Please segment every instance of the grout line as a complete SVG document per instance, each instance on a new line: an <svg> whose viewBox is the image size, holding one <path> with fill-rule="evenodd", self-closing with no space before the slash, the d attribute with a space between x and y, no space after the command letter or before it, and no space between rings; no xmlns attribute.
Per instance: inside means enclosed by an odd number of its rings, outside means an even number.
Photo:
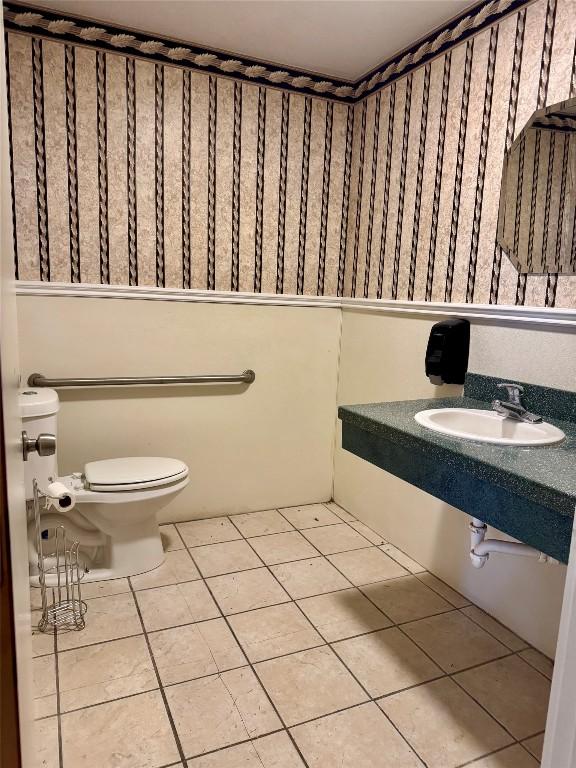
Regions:
<svg viewBox="0 0 576 768"><path fill-rule="evenodd" d="M278 535L276 534L266 534L259 536L245 537L233 522L231 518L232 524L237 528L245 541L258 556L257 551L251 543L251 539L258 538L264 538L271 535ZM317 552L320 557L324 556L316 546L305 537L302 532L296 529L285 533L298 533L304 541L308 544ZM278 565L290 562L296 562L307 559L314 559L305 557L290 561L285 561L282 563L277 563ZM268 563L264 563L265 567L269 567ZM318 526L321 527L331 527L329 526Z"/></svg>
<svg viewBox="0 0 576 768"><path fill-rule="evenodd" d="M465 768L472 765L478 761L500 754L506 750L517 745L513 744L508 744L503 747L500 747L480 757L475 757L463 763L458 764L455 768Z"/></svg>
<svg viewBox="0 0 576 768"><path fill-rule="evenodd" d="M188 760L195 760L219 753L242 745L248 744L252 745L255 741L275 734L287 732L286 727L280 727L267 732L259 736L249 737L245 739L238 741L197 754L191 756L185 759ZM266 768L263 763L255 747L254 748L257 756L263 768ZM174 765L181 766L181 763L171 764ZM171 768L167 766L163 768Z"/></svg>
<svg viewBox="0 0 576 768"><path fill-rule="evenodd" d="M406 632L402 629L402 625L392 622L393 626L396 626L404 635L405 636L415 644L435 665L441 669L440 665L425 651L422 647L411 638L408 636ZM490 717L496 721L494 722L499 722L492 716L488 710L479 703L481 702L476 702L487 714ZM380 607L373 603L378 610L382 613L383 613L385 617L391 620L389 616L382 611ZM455 680L454 681L467 695L471 695ZM341 574L345 578L347 578L337 566L332 563L332 564ZM421 755L410 745L410 746L418 755L423 762L425 762L424 761ZM510 735L510 737L514 739L513 735L509 733L508 729L507 729L503 726L502 726L506 732ZM453 678L452 677L452 675L448 673L445 673L447 677ZM508 653L510 654L506 654L506 656L509 656L514 655L513 652ZM374 602L366 595L365 596L370 602ZM458 674L466 670L459 670L458 673L452 673L454 674ZM454 608L454 610L459 612L461 610L459 609ZM351 671L345 664L344 666L349 670L347 671L351 672ZM393 722L392 724L396 730L398 730ZM404 734L400 734L403 738L407 741L403 735ZM447 613L452 611L446 611L442 613ZM352 676L359 682L355 676L355 675ZM362 687L364 691L365 690L366 690L363 685ZM387 581L391 581L394 579L389 579L391 580L385 580ZM493 661L497 659L493 659L489 661ZM370 696L371 700L375 700L371 697ZM412 622L405 622L407 624ZM499 658L504 658L502 657L496 657ZM397 577L400 578L404 578L402 577ZM365 585L363 586L367 586L369 585ZM439 615L441 614L437 614L435 615ZM430 617L426 617L424 618L428 618ZM481 666L483 665L479 665L477 666ZM474 701L473 697L471 697ZM364 592L361 593L364 594Z"/></svg>
<svg viewBox="0 0 576 768"><path fill-rule="evenodd" d="M63 768L63 745L62 732L61 711L60 692L59 669L58 644L57 628L55 627L53 631L54 639L54 663L56 692L56 709L57 725L58 747L58 758L60 768Z"/></svg>
<svg viewBox="0 0 576 768"><path fill-rule="evenodd" d="M300 606L296 601L296 599L292 598L291 601L295 604L305 620L309 622L330 649L334 655L340 662L353 678L360 687L363 692L367 695L369 701L374 701L373 697L353 672L344 661L334 650L331 645L326 640L326 639L319 629L312 624L309 620ZM383 713L384 717L389 720L393 728L398 732L400 736L408 745L411 750L412 748L404 736L392 722L385 713ZM261 680L262 687L265 688L265 687ZM275 574L269 569L273 576ZM415 755L419 754L414 750ZM330 714L336 714L334 713L327 713ZM298 725L302 725L299 722ZM258 677L259 681L261 679ZM426 763L423 764L426 766Z"/></svg>
<svg viewBox="0 0 576 768"><path fill-rule="evenodd" d="M308 764L295 741L292 735L288 729L285 722L271 698L266 688L262 682L254 666L245 653L243 646L239 640L227 616L224 615L223 617L229 630L239 647L245 655L248 662L248 665L258 681L263 691L271 706L283 727L286 731L292 743L303 762L306 768L309 768ZM218 602L207 581L205 581L206 586L212 598L218 607L220 607ZM270 575L275 578L273 574Z"/></svg>
<svg viewBox="0 0 576 768"><path fill-rule="evenodd" d="M138 593L148 591L155 589L161 589L166 587L170 587L202 580L204 578L200 573L199 576L193 579L184 579L180 581L172 582L165 584L161 584L153 586L140 588L139 589L134 587L132 588L134 593ZM118 594L128 594L132 590L128 590L128 592L120 593Z"/></svg>
<svg viewBox="0 0 576 768"><path fill-rule="evenodd" d="M472 766L478 761L485 758L500 754L505 751L515 746L519 746L531 757L535 760L538 765L540 765L540 761L525 748L523 744L519 741L515 741L513 744L509 744L503 747L499 747L499 748L483 755L479 757L476 757L471 760L464 763L459 764L456 768L465 768L468 766Z"/></svg>
<svg viewBox="0 0 576 768"><path fill-rule="evenodd" d="M526 650L530 650L526 648L515 652L519 659L526 664L533 670L537 672L551 685L553 680L547 675L539 669L526 660L520 655ZM537 650L536 648L532 650Z"/></svg>
<svg viewBox="0 0 576 768"><path fill-rule="evenodd" d="M93 647L97 645L101 645L118 641L119 640L127 639L133 637L138 637L144 633L139 632L138 633L127 635L123 635L105 640L88 643L84 645L74 646L70 648L66 648L58 651L58 655L67 654L67 653L81 650L85 648Z"/></svg>
<svg viewBox="0 0 576 768"><path fill-rule="evenodd" d="M353 522L362 522L351 513L332 499L331 501L327 502L321 502L327 509L338 517L344 522L350 523L350 521L346 520L340 516L338 512L334 510L329 509L328 505L333 504L341 510L346 514L353 518Z"/></svg>
<svg viewBox="0 0 576 768"><path fill-rule="evenodd" d="M90 709L114 702L130 699L143 694L159 691L159 685L145 690L140 690L133 693L127 694L86 705L67 710L61 714L68 714L86 709Z"/></svg>
<svg viewBox="0 0 576 768"><path fill-rule="evenodd" d="M398 626L427 618L445 613L451 612L453 610L462 611L462 608L455 607L453 603L431 587L430 587L424 582L419 579L423 586L427 587L438 594L440 597L452 606L452 608L445 611L440 611L434 614L427 615L421 619L412 619L405 622L396 622L391 619L376 603L372 601L370 597L366 595L362 589L362 587L367 587L373 584L382 582L393 581L397 579L404 578L411 576L417 578L418 574L407 572L406 574L401 576L390 579L383 579L377 582L371 582L367 584L357 585L351 583L353 588L358 589L385 617L391 622L392 626ZM513 653L515 652L510 648L491 632L483 627L478 623L466 616L466 614L461 614L472 621L484 631L496 640L506 647ZM348 581L349 581L348 577L330 560L329 560L327 555L320 552L319 556L323 557ZM284 565L289 563L298 562L302 560L311 559L315 558L299 558L298 560L288 561L281 563L270 564L264 563L264 566L270 570L270 565ZM258 538L256 537L245 537L235 524L234 524L232 518L234 516L230 516L230 520L234 526L239 532L243 537L244 539L251 547L254 551L254 547L250 543L250 538ZM291 599L295 601L303 599L307 599L307 597L313 597L320 596L323 594L328 594L339 591L344 591L342 590L331 590L330 592L324 593L320 593L317 595L311 595L306 597L294 598L290 595ZM369 549L373 548L380 549L380 545L374 545L370 544L369 546L361 549ZM318 551L319 551L312 542L308 542ZM402 564L395 560L402 568ZM394 560L393 556L387 555L392 559ZM344 550L347 551L359 551L357 550ZM343 521L345 524L350 525L347 522ZM317 526L320 527L330 527L328 526ZM370 632L365 633L360 634L370 634ZM342 554L340 553L330 553L333 554ZM420 573L425 573L428 571L424 571ZM536 670L542 674L540 670ZM372 529L366 526L367 527L372 531ZM463 607L469 607L468 605ZM508 629L505 626L504 629ZM257 609L251 609L254 610L259 610ZM310 530L309 528L305 530ZM387 554L386 552L382 554ZM275 574L272 572L273 576ZM233 613L229 615L234 615ZM526 650L525 648L521 650Z"/></svg>
<svg viewBox="0 0 576 768"><path fill-rule="evenodd" d="M500 724L502 728L506 731L515 744L519 744L527 754L531 754L523 745L520 739L516 739L508 730L504 725L500 723L495 716L491 713L466 690L454 677L466 671L487 665L501 659L517 656L528 666L537 672L549 682L549 678L538 669L522 658L519 654L531 648L532 646L515 651L507 647L501 640L465 614L461 614L470 620L482 630L499 642L504 646L508 648L509 653L503 655L450 673L443 670L441 675L435 678L415 684L406 688L386 694L382 696L372 696L362 684L345 662L338 654L333 646L338 643L372 634L396 627L402 631L403 635L408 638L410 642L414 643L435 665L441 669L437 663L424 649L420 647L416 641L409 637L402 627L407 624L414 623L423 619L412 620L398 623L391 620L379 606L375 603L362 591L362 587L367 587L380 582L372 582L368 584L360 585L349 584L350 586L299 598L295 598L288 594L288 600L268 606L261 606L243 611L239 611L233 614L223 615L197 621L188 622L182 625L176 625L176 627L200 624L210 621L221 619L225 621L228 628L238 645L245 654L244 648L235 633L229 621L229 616L252 612L264 608L294 603L307 622L316 631L320 638L324 641L322 645L318 645L298 651L294 651L265 659L260 662L252 662L246 657L247 661L247 665L243 665L223 671L230 671L248 666L256 676L264 692L274 711L283 725L283 728L269 733L286 731L294 746L306 766L307 764L290 731L291 728L311 722L322 719L331 715L357 707L370 702L376 703L389 697L434 681L445 679L452 679L464 693L486 712L489 717ZM328 647L362 689L368 697L368 701L362 702L348 707L344 707L334 712L330 712L300 723L295 724L289 728L285 724L283 719L271 699L253 664L259 664L274 659L286 657L309 650L314 648ZM314 597L346 591L351 589L357 589L390 623L391 626L374 630L370 630L348 638L343 638L328 642L322 633L305 614L298 601ZM165 627L155 630L147 630L141 613L137 598L137 593L146 591L152 589L160 589L164 586L177 586L180 584L188 583L187 581L166 585L159 587L149 587L142 590L134 590L131 580L129 579L130 590L137 609L141 625L145 639L159 685L159 689L150 689L153 690L159 690L162 696L171 726L176 739L176 743L184 765L186 760L169 707L166 696L164 692L164 687L171 687L207 677L216 676L220 676L220 671L189 680L181 681L169 684L166 686L162 683L151 646L148 635L176 628L174 627ZM63 768L62 763L61 728L60 725L60 706L59 691L58 672L57 674L57 711L59 739L60 761L60 768ZM273 579L279 583L282 588L286 591L273 572L270 565L265 564L256 568L251 568L231 573L241 573L250 570L262 570L263 567L269 572ZM194 579L189 581L203 581L216 605L220 611L220 607L208 583L207 578L201 577L200 579ZM395 725L379 707L383 714L391 723L394 728L415 753L418 754L416 750L408 741ZM55 632L54 642L55 650L54 650L56 669L58 669L58 654L68 652L66 651L58 651L57 646L57 638ZM92 645L98 645L102 643L113 642L124 638L114 638L98 643L92 643L85 646L79 646L75 648L67 649L73 651ZM462 609L452 605L453 607L448 610L433 614L433 616L442 615L445 613L457 612L462 613ZM245 537L240 530L240 539L235 539L232 541L245 540L253 551L255 551L248 538L261 538L259 537ZM320 552L319 557L323 557L327 561L349 582L348 578L324 555ZM313 558L302 558L298 560L288 561L284 563L273 564L275 565L281 565L298 562L309 559L319 559L315 557ZM449 603L451 602L435 589L424 582L421 582ZM227 746L205 753L201 755L209 754L229 748L236 745L226 745ZM186 550L193 563L199 568L189 548L185 545ZM125 698L130 698L145 692L140 692L108 701L114 701ZM537 733L522 738L522 742L544 732L539 730ZM255 741L259 737L249 738L238 743L238 744ZM394 581L400 578L406 578L406 576L401 576L390 579L383 579L382 582ZM370 542L369 546L361 549L378 548L378 545L372 545ZM91 705L79 709L89 708L106 702L98 702L97 704ZM169 764L175 767L183 763L178 762ZM217 578L222 575L232 575L230 574L220 574L209 578ZM230 520L236 530L239 530L234 524L231 515ZM483 755L474 758L475 761L487 755ZM417 578L419 574L409 574ZM504 749L509 748L512 744L508 744ZM314 526L317 528L330 526ZM350 524L346 521L341 521L348 525ZM427 616L422 619L431 618L431 616ZM262 536L269 535L276 535L274 534L265 534ZM361 551L359 550L345 550L348 551ZM315 549L314 545L310 542L311 546ZM132 636L139 636L139 633ZM213 542L217 544L222 542ZM199 545L203 547L208 545ZM45 656L51 654L42 654ZM261 734L263 736L270 734ZM169 766L165 766L164 768L169 768ZM308 529L299 529L302 530L310 530ZM258 556L258 552L254 553ZM498 752L503 750L495 750ZM469 604L474 606L474 603ZM464 764L469 766L469 763Z"/></svg>
<svg viewBox="0 0 576 768"><path fill-rule="evenodd" d="M448 602L454 605L450 599L446 597L437 589L433 586L423 581L421 577L427 573L439 581L450 590L467 602L467 604L463 606L453 606L460 610L463 608L475 605L464 596L430 571L426 570L413 575L421 581L426 586Z"/></svg>
<svg viewBox="0 0 576 768"><path fill-rule="evenodd" d="M333 644L328 642L318 628L314 627L318 633L325 641L332 652L361 688L369 698L369 702L362 702L367 703L371 702L376 703L374 698L370 692L361 682L343 658L337 652L333 647ZM406 743L416 756L420 757L419 753L415 750L405 737L382 709L379 706L379 710ZM301 607L296 603L303 616L307 619ZM421 757L421 759L425 766L427 765Z"/></svg>
<svg viewBox="0 0 576 768"><path fill-rule="evenodd" d="M492 713L463 686L456 678L457 673L449 675L450 679L466 694L493 720L506 732L515 743L518 743L518 740L502 722Z"/></svg>
<svg viewBox="0 0 576 768"><path fill-rule="evenodd" d="M179 753L182 764L185 765L186 757L173 718L161 680L157 665L147 633L147 632L137 599L135 592L132 587L131 578L128 579L131 589L132 597L139 617L147 647L158 683L159 689L176 744L177 749Z"/></svg>
<svg viewBox="0 0 576 768"><path fill-rule="evenodd" d="M330 594L335 594L346 591L357 590L380 612L389 623L389 626L383 627L377 629L362 631L349 636L330 641L326 641L329 645L366 636L390 629L395 628L400 628L406 625L437 616L459 612L461 609L454 608L427 616L416 620L411 619L403 622L395 622L364 594L358 587L353 586L341 589L323 593L316 594L309 597L299 598L290 598L289 600L264 606L260 606L235 613L227 614L227 616L234 616L257 611L272 607L278 607L293 602L297 604L302 612L302 609L298 602ZM162 632L194 625L200 625L209 622L225 618L221 612L219 616L191 621L150 630L146 630L147 635L153 635ZM132 637L138 637L145 633L141 632L134 635L123 636L62 650L58 654L64 654L99 645L103 645ZM507 658L514 655L519 655L520 652L513 651L509 648L509 653L487 661L480 662L453 673L446 672L445 675L456 674L467 671L503 658ZM322 636L321 632L303 612L307 619L312 625L315 630ZM549 679L538 670L534 670L541 674L550 683ZM175 684L162 684L167 688ZM201 678L190 678L187 682L196 679ZM437 662L432 659L431 660L438 666ZM406 635L413 642L415 642L412 638ZM45 654L44 656L49 655L53 654Z"/></svg>

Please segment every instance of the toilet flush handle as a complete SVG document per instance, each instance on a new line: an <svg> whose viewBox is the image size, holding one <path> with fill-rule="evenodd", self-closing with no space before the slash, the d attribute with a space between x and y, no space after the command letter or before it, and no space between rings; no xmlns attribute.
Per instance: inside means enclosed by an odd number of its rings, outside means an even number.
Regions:
<svg viewBox="0 0 576 768"><path fill-rule="evenodd" d="M23 460L27 462L29 453L36 452L42 457L54 455L56 451L56 437L54 434L46 433L39 434L37 438L33 438L29 437L26 431L22 431L22 446Z"/></svg>

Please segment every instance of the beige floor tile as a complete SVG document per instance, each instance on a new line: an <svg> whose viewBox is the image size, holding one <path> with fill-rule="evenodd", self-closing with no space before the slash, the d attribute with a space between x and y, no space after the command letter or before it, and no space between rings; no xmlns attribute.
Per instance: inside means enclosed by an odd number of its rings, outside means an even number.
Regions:
<svg viewBox="0 0 576 768"><path fill-rule="evenodd" d="M255 662L321 645L324 641L294 603L290 603L261 609L231 616L229 620L233 630L251 662Z"/></svg>
<svg viewBox="0 0 576 768"><path fill-rule="evenodd" d="M40 632L37 627L39 621L41 617L41 611L33 611L31 615L32 650L33 657L38 657L54 653L55 649L55 644L54 633L48 633Z"/></svg>
<svg viewBox="0 0 576 768"><path fill-rule="evenodd" d="M533 758L519 745L513 745L486 757L468 764L466 768L538 768L539 762Z"/></svg>
<svg viewBox="0 0 576 768"><path fill-rule="evenodd" d="M293 599L302 598L343 589L352 585L323 557L318 557L311 559L271 566L271 570Z"/></svg>
<svg viewBox="0 0 576 768"><path fill-rule="evenodd" d="M357 704L367 700L366 694L330 648L321 647L258 663L255 668L260 679L285 722L289 726Z"/></svg>
<svg viewBox="0 0 576 768"><path fill-rule="evenodd" d="M373 530L365 524L359 521L354 521L354 520L350 522L351 527L367 539L374 545L381 545L386 543L386 539L377 532Z"/></svg>
<svg viewBox="0 0 576 768"><path fill-rule="evenodd" d="M59 768L58 722L56 716L34 722L35 736L35 744L36 760L34 764L34 768Z"/></svg>
<svg viewBox="0 0 576 768"><path fill-rule="evenodd" d="M524 660L551 680L552 679L554 668L554 662L535 649L529 648L519 654Z"/></svg>
<svg viewBox="0 0 576 768"><path fill-rule="evenodd" d="M530 738L522 742L523 746L539 761L541 761L542 757L544 742L544 733L535 736Z"/></svg>
<svg viewBox="0 0 576 768"><path fill-rule="evenodd" d="M454 590L445 583L429 572L418 574L418 579L428 586L457 608L461 608L470 605L470 601L466 598Z"/></svg>
<svg viewBox="0 0 576 768"><path fill-rule="evenodd" d="M550 682L542 675L516 656L511 656L459 674L455 678L465 689L519 740L544 730L545 726L550 688Z"/></svg>
<svg viewBox="0 0 576 768"><path fill-rule="evenodd" d="M208 677L166 688L166 695L186 757L192 757L262 735L281 728L281 723L251 669L245 668L224 672L217 676Z"/></svg>
<svg viewBox="0 0 576 768"><path fill-rule="evenodd" d="M298 753L286 731L263 737L252 742L253 745L257 752L260 763L256 768L304 768L304 765Z"/></svg>
<svg viewBox="0 0 576 768"><path fill-rule="evenodd" d="M310 768L390 768L420 768L423 764L374 703L371 702L294 727L291 731Z"/></svg>
<svg viewBox="0 0 576 768"><path fill-rule="evenodd" d="M145 590L137 593L137 599L145 626L148 632L166 628L219 617L220 613L205 584L201 581L194 581L181 584Z"/></svg>
<svg viewBox="0 0 576 768"><path fill-rule="evenodd" d="M131 577L131 582L135 591L151 588L166 586L183 582L195 580L200 578L200 574L193 561L189 553L186 549L167 552L164 563L157 568L148 572L135 576Z"/></svg>
<svg viewBox="0 0 576 768"><path fill-rule="evenodd" d="M423 619L403 626L404 631L448 673L459 671L495 659L508 653L508 649L472 621L457 611Z"/></svg>
<svg viewBox="0 0 576 768"><path fill-rule="evenodd" d="M30 610L32 611L41 609L42 605L41 591L40 588L30 587Z"/></svg>
<svg viewBox="0 0 576 768"><path fill-rule="evenodd" d="M264 568L251 570L210 578L207 582L218 604L225 615L242 612L256 608L286 602L290 599L284 590L268 570Z"/></svg>
<svg viewBox="0 0 576 768"><path fill-rule="evenodd" d="M513 651L518 651L527 648L527 643L504 626L476 606L471 605L461 609L463 614L474 621L495 637Z"/></svg>
<svg viewBox="0 0 576 768"><path fill-rule="evenodd" d="M85 617L86 621L85 629L58 634L58 652L90 644L102 642L138 634L143 632L132 593L126 593L91 599L88 604L88 610Z"/></svg>
<svg viewBox="0 0 576 768"><path fill-rule="evenodd" d="M219 517L175 524L187 547L193 547L239 539L241 535L231 522L225 517Z"/></svg>
<svg viewBox="0 0 576 768"><path fill-rule="evenodd" d="M61 708L64 712L151 690L159 687L144 636L140 635L59 653L59 682L61 702Z"/></svg>
<svg viewBox="0 0 576 768"><path fill-rule="evenodd" d="M311 622L328 642L344 639L390 626L390 621L356 588L344 590L299 600L298 603Z"/></svg>
<svg viewBox="0 0 576 768"><path fill-rule="evenodd" d="M149 640L162 682L165 685L181 682L224 671L245 665L246 659L225 621L221 619L216 619L160 631L149 634Z"/></svg>
<svg viewBox="0 0 576 768"><path fill-rule="evenodd" d="M159 525L160 533L164 550L165 551L171 551L183 549L185 546L174 524Z"/></svg>
<svg viewBox="0 0 576 768"><path fill-rule="evenodd" d="M425 572L426 569L399 549L389 543L385 543L380 549L413 574Z"/></svg>
<svg viewBox="0 0 576 768"><path fill-rule="evenodd" d="M34 715L37 718L41 718L56 714L57 710L56 691L56 676L55 657L52 653L51 655L39 657L32 660L33 679Z"/></svg>
<svg viewBox="0 0 576 768"><path fill-rule="evenodd" d="M284 730L270 735L207 755L188 761L188 768L304 768L304 765L290 739Z"/></svg>
<svg viewBox="0 0 576 768"><path fill-rule="evenodd" d="M341 507L337 504L332 501L330 502L325 502L324 505L327 509L335 514L342 520L345 522L355 522L356 518L346 510Z"/></svg>
<svg viewBox="0 0 576 768"><path fill-rule="evenodd" d="M370 542L362 536L350 526L344 522L340 524L313 528L304 531L304 536L323 554L332 554L350 550L363 549L370 546Z"/></svg>
<svg viewBox="0 0 576 768"><path fill-rule="evenodd" d="M378 697L443 676L442 670L435 664L408 638L397 627L334 643L333 648L346 665L373 697Z"/></svg>
<svg viewBox="0 0 576 768"><path fill-rule="evenodd" d="M292 532L281 533L248 539L251 545L266 564L271 565L314 557L319 554L312 545L297 531L290 531Z"/></svg>
<svg viewBox="0 0 576 768"><path fill-rule="evenodd" d="M89 582L82 582L81 587L81 596L83 600L107 596L130 592L130 585L127 578L120 578L101 581ZM30 590L31 598L31 606L32 610L37 610L41 608L41 594L40 589L33 588ZM48 601L52 601L53 597L50 590L48 590Z"/></svg>
<svg viewBox="0 0 576 768"><path fill-rule="evenodd" d="M190 551L203 576L207 577L225 574L260 567L263 563L245 540L238 540L194 548Z"/></svg>
<svg viewBox="0 0 576 768"><path fill-rule="evenodd" d="M297 529L305 529L314 527L341 523L341 519L322 504L311 504L313 505L300 506L285 508L279 510L284 517Z"/></svg>
<svg viewBox="0 0 576 768"><path fill-rule="evenodd" d="M401 733L430 768L455 768L509 744L512 740L500 726L477 704L451 680L445 678L404 691L382 699L378 703Z"/></svg>
<svg viewBox="0 0 576 768"><path fill-rule="evenodd" d="M234 524L246 538L285 532L293 530L293 526L276 510L261 511L236 515L231 518Z"/></svg>
<svg viewBox="0 0 576 768"><path fill-rule="evenodd" d="M99 597L110 596L130 592L130 585L127 578L114 579L94 582L81 583L81 595L83 600Z"/></svg>
<svg viewBox="0 0 576 768"><path fill-rule="evenodd" d="M415 576L411 575L391 580L375 583L361 588L362 592L396 623L406 622L419 619L453 609L450 604L423 584Z"/></svg>
<svg viewBox="0 0 576 768"><path fill-rule="evenodd" d="M178 761L179 754L161 695L157 690L118 701L109 702L62 715L63 766L81 766L85 768L102 768L110 766L121 766L125 768L154 768Z"/></svg>
<svg viewBox="0 0 576 768"><path fill-rule="evenodd" d="M374 546L372 549L340 553L327 557L354 585L358 586L407 575L407 571Z"/></svg>

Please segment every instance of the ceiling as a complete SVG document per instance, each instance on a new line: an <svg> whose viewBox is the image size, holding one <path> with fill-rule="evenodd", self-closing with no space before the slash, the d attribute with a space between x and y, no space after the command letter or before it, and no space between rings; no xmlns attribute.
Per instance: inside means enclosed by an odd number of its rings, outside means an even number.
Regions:
<svg viewBox="0 0 576 768"><path fill-rule="evenodd" d="M83 16L109 23L271 62L279 65L342 79L354 81L424 35L474 4L467 0L31 0L35 5Z"/></svg>

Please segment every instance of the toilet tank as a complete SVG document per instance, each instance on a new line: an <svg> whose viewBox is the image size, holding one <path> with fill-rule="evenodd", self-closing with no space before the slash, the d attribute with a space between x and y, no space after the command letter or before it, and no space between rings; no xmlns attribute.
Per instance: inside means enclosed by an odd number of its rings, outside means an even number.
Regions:
<svg viewBox="0 0 576 768"><path fill-rule="evenodd" d="M57 414L59 410L59 399L56 391L48 388L30 388L20 389L18 397L20 412L22 419L22 429L27 432L28 437L35 438L41 433L48 433L57 436ZM33 480L35 477L41 490L46 488L50 482L58 476L57 463L57 453L51 456L41 457L35 452L31 452L28 456L28 460L24 463L25 477L26 499L31 499L33 495Z"/></svg>

